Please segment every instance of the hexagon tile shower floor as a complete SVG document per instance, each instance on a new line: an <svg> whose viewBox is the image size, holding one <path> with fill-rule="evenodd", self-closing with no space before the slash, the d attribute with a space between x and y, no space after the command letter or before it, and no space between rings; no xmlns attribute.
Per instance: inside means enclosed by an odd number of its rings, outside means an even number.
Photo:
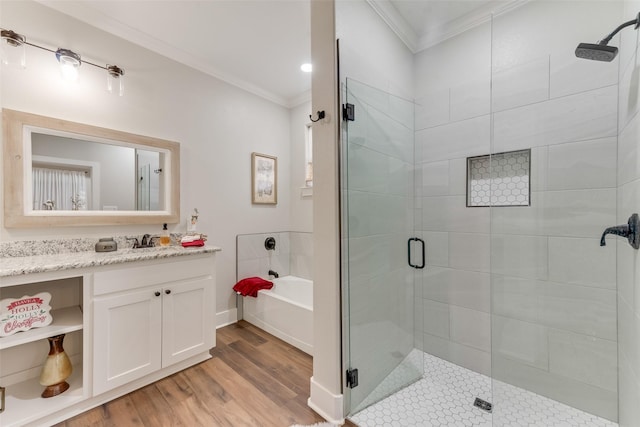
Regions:
<svg viewBox="0 0 640 427"><path fill-rule="evenodd" d="M493 397L491 387L491 378L443 360L428 354L424 354L425 377L391 396L361 411L349 419L361 427L417 426L426 427L446 426L453 427L471 426L488 427L496 426L527 427L573 426L580 427L615 427L617 424L520 388L494 380ZM477 397L493 403L493 413L487 412L472 405Z"/></svg>

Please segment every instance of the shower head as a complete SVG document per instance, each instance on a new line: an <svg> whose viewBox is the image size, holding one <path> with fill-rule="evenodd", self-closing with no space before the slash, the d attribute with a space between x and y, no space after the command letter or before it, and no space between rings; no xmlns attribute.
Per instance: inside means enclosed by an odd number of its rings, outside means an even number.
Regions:
<svg viewBox="0 0 640 427"><path fill-rule="evenodd" d="M618 48L617 47L598 44L580 43L576 49L575 52L576 57L586 59L593 60L610 62L614 59L618 52Z"/></svg>
<svg viewBox="0 0 640 427"><path fill-rule="evenodd" d="M618 52L618 48L613 46L608 46L609 41L621 30L627 26L634 25L634 29L638 29L640 26L640 13L638 13L636 19L628 21L620 25L611 33L596 44L584 43L580 43L576 49L575 52L576 57L585 59L610 62L614 59Z"/></svg>

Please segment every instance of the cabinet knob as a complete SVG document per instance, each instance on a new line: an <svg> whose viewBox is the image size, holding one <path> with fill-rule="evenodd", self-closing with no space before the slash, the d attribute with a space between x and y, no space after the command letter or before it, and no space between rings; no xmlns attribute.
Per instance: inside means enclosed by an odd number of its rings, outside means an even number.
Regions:
<svg viewBox="0 0 640 427"><path fill-rule="evenodd" d="M166 291L165 289L165 294L170 294L171 292L170 288L169 290L168 288Z"/></svg>
<svg viewBox="0 0 640 427"><path fill-rule="evenodd" d="M162 294L158 291L156 291L155 294L156 297L160 296Z"/></svg>

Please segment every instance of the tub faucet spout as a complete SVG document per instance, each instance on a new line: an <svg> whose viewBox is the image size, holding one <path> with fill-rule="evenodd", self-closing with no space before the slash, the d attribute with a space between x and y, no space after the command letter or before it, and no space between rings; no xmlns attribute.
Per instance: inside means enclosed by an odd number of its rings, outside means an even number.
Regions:
<svg viewBox="0 0 640 427"><path fill-rule="evenodd" d="M276 272L272 270L269 270L268 273L270 276L274 276L274 278L278 278L279 276L280 275Z"/></svg>
<svg viewBox="0 0 640 427"><path fill-rule="evenodd" d="M605 236L608 234L612 234L617 235L623 237L628 237L630 232L628 224L616 226L606 228L601 237L600 246L606 246Z"/></svg>
<svg viewBox="0 0 640 427"><path fill-rule="evenodd" d="M629 218L627 224L610 227L605 229L601 237L600 246L606 246L605 235L612 234L627 238L630 245L635 249L640 249L640 218L638 214L634 213Z"/></svg>

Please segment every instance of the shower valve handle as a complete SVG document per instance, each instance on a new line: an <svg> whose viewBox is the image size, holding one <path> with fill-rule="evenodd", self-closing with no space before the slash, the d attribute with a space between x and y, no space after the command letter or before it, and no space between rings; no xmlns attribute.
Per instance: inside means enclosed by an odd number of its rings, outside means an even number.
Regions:
<svg viewBox="0 0 640 427"><path fill-rule="evenodd" d="M635 249L640 249L640 218L637 213L633 213L629 219L627 224L620 225L607 228L603 233L600 242L600 246L606 246L605 236L608 234L612 234L627 238L630 245Z"/></svg>

